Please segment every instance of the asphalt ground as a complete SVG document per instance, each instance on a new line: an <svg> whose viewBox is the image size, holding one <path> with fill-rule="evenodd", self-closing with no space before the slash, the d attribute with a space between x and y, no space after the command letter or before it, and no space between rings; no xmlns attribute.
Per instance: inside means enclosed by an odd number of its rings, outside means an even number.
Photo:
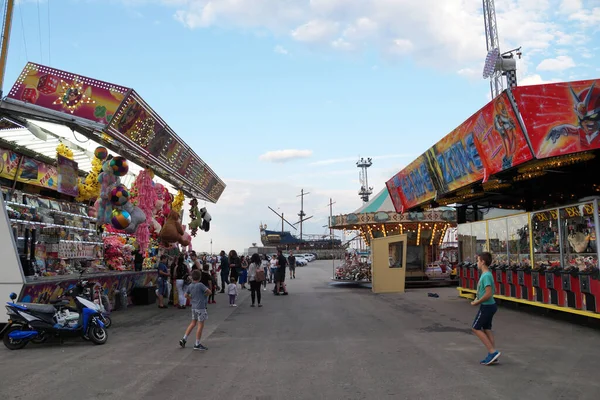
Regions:
<svg viewBox="0 0 600 400"><path fill-rule="evenodd" d="M216 305L210 305L203 343L210 349L205 352L193 351L190 344L183 350L177 344L190 320L190 311L174 309L161 310L154 306L137 306L114 314L107 345L97 346L79 339L28 346L18 352L0 348L0 399L243 399L513 399L597 399L600 392L600 331L581 325L501 307L494 320L497 346L503 354L498 365L486 367L478 364L487 352L469 330L476 311L467 300L458 298L456 288L416 289L403 294L375 295L368 289L346 285L331 285L332 261L316 261L305 267L297 268L297 279L288 281L290 295L275 297L270 291L262 292L264 308L250 308L249 291L242 291L236 308L229 308L226 295L218 294ZM429 290L438 293L440 298L427 297Z"/></svg>

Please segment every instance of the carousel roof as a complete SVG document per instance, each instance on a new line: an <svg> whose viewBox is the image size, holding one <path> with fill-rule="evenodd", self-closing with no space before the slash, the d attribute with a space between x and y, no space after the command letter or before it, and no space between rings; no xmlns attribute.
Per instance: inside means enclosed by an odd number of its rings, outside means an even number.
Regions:
<svg viewBox="0 0 600 400"><path fill-rule="evenodd" d="M379 211L388 212L395 212L395 209L388 191L386 187L378 193L368 202L355 211L354 210L354 214L366 213L381 212Z"/></svg>

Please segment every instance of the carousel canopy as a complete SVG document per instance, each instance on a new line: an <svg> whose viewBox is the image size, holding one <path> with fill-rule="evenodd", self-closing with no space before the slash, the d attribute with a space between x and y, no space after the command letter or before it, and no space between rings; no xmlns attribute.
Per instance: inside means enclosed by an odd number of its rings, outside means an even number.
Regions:
<svg viewBox="0 0 600 400"><path fill-rule="evenodd" d="M387 188L382 190L377 194L368 202L354 212L349 214L333 216L330 221L330 227L334 229L360 229L360 226L370 225L374 226L383 224L388 225L390 224L395 225L405 223L429 223L444 222L452 224L456 224L456 210L451 207L443 207L422 212L415 212L397 213L395 210Z"/></svg>

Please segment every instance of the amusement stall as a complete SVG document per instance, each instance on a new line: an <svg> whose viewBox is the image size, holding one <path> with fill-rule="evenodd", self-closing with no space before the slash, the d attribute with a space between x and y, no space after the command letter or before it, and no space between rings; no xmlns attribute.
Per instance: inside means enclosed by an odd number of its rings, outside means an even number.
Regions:
<svg viewBox="0 0 600 400"><path fill-rule="evenodd" d="M224 183L133 89L58 70L29 62L0 106L0 190L2 194L2 210L0 214L0 244L5 261L0 269L0 298L7 299L10 292L18 292L20 301L46 303L57 298L67 288L77 282L80 270L85 269L87 278L98 282L112 303L117 302L116 293L131 295L132 289L152 286L156 278L156 257L159 252L175 255L191 246L191 237L210 228L210 214L200 203L216 203L225 188ZM187 227L181 222L186 218Z"/></svg>
<svg viewBox="0 0 600 400"><path fill-rule="evenodd" d="M395 211L387 189L383 189L368 202L351 214L332 216L329 226L333 229L343 230L347 234L357 233L369 247L372 239L397 235L407 234L406 276L407 286L410 282L427 281L452 281L454 277L452 271L458 263L458 248L455 240L456 234L456 210L450 207L444 207L422 211L399 213ZM370 260L354 255L348 254L342 265L337 268L334 273L334 281L346 281L371 282L371 269Z"/></svg>
<svg viewBox="0 0 600 400"><path fill-rule="evenodd" d="M512 88L504 92L481 109L411 164L388 181L387 186L397 211L425 209L453 203L457 209L458 224L460 295L469 298L474 296L478 279L476 255L484 250L492 253L496 298L600 319L600 284L598 255L600 178L594 173L600 166L600 88L597 81L579 81Z"/></svg>

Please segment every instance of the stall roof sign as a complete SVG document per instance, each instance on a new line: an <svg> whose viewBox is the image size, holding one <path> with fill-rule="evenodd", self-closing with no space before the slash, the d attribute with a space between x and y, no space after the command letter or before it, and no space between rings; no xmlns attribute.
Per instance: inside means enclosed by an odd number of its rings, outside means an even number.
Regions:
<svg viewBox="0 0 600 400"><path fill-rule="evenodd" d="M440 196L481 180L486 176L490 176L528 161L533 157L526 138L506 93L503 94L490 102L428 150L421 156L386 183L397 211L401 212L434 199L436 194Z"/></svg>
<svg viewBox="0 0 600 400"><path fill-rule="evenodd" d="M188 193L199 196L206 200L216 203L224 190L225 185L211 169L200 158L146 103L135 91L129 88L63 71L33 63L28 63L8 94L6 101L31 111L38 116L52 116L62 121L75 122L105 133L103 141L119 146L134 159L154 168L157 175Z"/></svg>
<svg viewBox="0 0 600 400"><path fill-rule="evenodd" d="M591 150L600 149L600 81L596 80L581 81L516 87L512 91L524 122L531 145L536 158L540 159Z"/></svg>

